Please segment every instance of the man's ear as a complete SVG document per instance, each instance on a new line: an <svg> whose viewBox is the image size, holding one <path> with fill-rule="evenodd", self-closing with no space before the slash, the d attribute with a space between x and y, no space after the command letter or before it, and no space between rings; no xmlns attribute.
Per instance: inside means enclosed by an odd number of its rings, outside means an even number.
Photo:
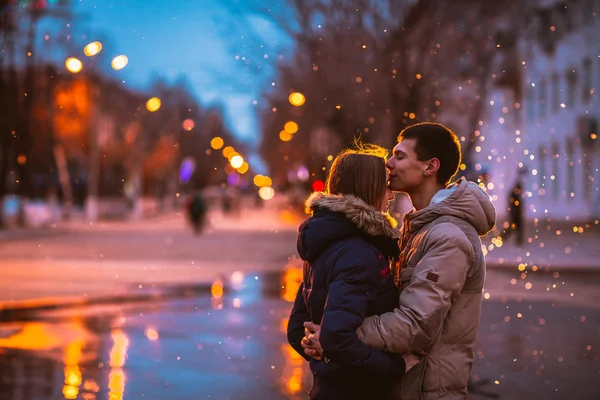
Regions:
<svg viewBox="0 0 600 400"><path fill-rule="evenodd" d="M440 167L440 163L439 159L435 158L434 158L430 160L429 160L425 166L424 173L427 176L433 175L437 173Z"/></svg>

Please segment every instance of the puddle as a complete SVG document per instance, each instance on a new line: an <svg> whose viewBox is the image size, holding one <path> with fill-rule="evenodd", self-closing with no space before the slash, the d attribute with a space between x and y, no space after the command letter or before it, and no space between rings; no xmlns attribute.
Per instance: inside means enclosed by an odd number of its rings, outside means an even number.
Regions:
<svg viewBox="0 0 600 400"><path fill-rule="evenodd" d="M225 399L304 399L313 381L306 363L286 342L287 318L303 273L298 265L291 264L279 272L264 274L233 273L215 280L205 294L191 298L180 297L151 302L127 304L105 304L92 307L47 311L32 315L28 321L0 324L0 399L44 400L65 399L193 399L198 397ZM591 398L600 391L597 383L600 372L600 312L588 309L560 307L548 303L503 302L484 301L473 372L472 398L528 398L528 393L536 393L543 399Z"/></svg>

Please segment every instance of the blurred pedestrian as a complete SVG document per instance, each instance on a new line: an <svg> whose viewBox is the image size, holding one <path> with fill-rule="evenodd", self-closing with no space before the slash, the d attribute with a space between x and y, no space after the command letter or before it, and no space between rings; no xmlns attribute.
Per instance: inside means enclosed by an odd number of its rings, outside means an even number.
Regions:
<svg viewBox="0 0 600 400"><path fill-rule="evenodd" d="M192 195L188 204L188 213L190 221L194 230L195 234L200 234L203 230L205 226L206 222L207 209L207 205L205 200L201 193L197 192Z"/></svg>
<svg viewBox="0 0 600 400"><path fill-rule="evenodd" d="M525 242L523 220L524 209L521 178L519 176L509 196L508 202L509 220L509 225L503 236L505 240L514 234L516 235L516 242L518 246L522 246Z"/></svg>

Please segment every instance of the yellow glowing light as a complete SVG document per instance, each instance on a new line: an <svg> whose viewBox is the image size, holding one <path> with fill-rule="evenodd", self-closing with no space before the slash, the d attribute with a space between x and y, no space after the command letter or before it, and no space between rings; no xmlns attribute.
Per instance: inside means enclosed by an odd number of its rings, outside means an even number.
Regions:
<svg viewBox="0 0 600 400"><path fill-rule="evenodd" d="M72 399L76 399L79 393L79 389L77 387L73 386L65 385L62 392L65 398L70 400Z"/></svg>
<svg viewBox="0 0 600 400"><path fill-rule="evenodd" d="M269 200L273 198L275 193L273 189L274 188L272 188L268 186L264 186L259 189L259 196L264 200Z"/></svg>
<svg viewBox="0 0 600 400"><path fill-rule="evenodd" d="M195 124L193 120L191 119L185 119L182 125L183 129L187 131L191 131L195 126Z"/></svg>
<svg viewBox="0 0 600 400"><path fill-rule="evenodd" d="M81 71L83 67L82 63L79 59L72 57L66 59L65 65L68 71L73 73L77 73Z"/></svg>
<svg viewBox="0 0 600 400"><path fill-rule="evenodd" d="M279 136L280 140L286 142L291 140L293 136L288 132L286 130L282 130L281 132L280 130Z"/></svg>
<svg viewBox="0 0 600 400"><path fill-rule="evenodd" d="M290 94L288 99L290 103L294 106L298 107L303 105L305 102L305 97L302 93L296 92L294 92Z"/></svg>
<svg viewBox="0 0 600 400"><path fill-rule="evenodd" d="M263 186L264 178L266 177L262 176L264 175L258 174L253 178L253 183L258 187L259 187Z"/></svg>
<svg viewBox="0 0 600 400"><path fill-rule="evenodd" d="M222 151L223 156L229 158L230 154L234 153L235 151L235 149L231 146L226 146Z"/></svg>
<svg viewBox="0 0 600 400"><path fill-rule="evenodd" d="M248 163L244 161L242 165L238 168L237 167L237 172L241 174L245 174L249 169L249 165Z"/></svg>
<svg viewBox="0 0 600 400"><path fill-rule="evenodd" d="M416 115L414 113L410 113L409 116L410 119L415 119Z"/></svg>
<svg viewBox="0 0 600 400"><path fill-rule="evenodd" d="M294 302L298 289L298 288L302 281L303 277L303 269L300 267L291 265L286 268L284 273L281 291L281 296L285 301L290 302Z"/></svg>
<svg viewBox="0 0 600 400"><path fill-rule="evenodd" d="M597 138L597 134L593 133L592 134L591 132L590 137L592 140L596 140Z"/></svg>
<svg viewBox="0 0 600 400"><path fill-rule="evenodd" d="M289 391L293 394L299 393L301 389L302 377L301 375L292 375L289 379L287 385Z"/></svg>
<svg viewBox="0 0 600 400"><path fill-rule="evenodd" d="M466 163L465 165L464 163L460 165L460 168L462 171L466 170Z"/></svg>
<svg viewBox="0 0 600 400"><path fill-rule="evenodd" d="M298 130L299 129L298 124L293 121L288 121L284 126L284 130L291 134L295 134Z"/></svg>
<svg viewBox="0 0 600 400"><path fill-rule="evenodd" d="M111 337L114 344L109 354L110 359L108 364L113 368L120 368L124 366L126 358L127 351L129 344L129 338L124 332L119 329L114 329L111 333Z"/></svg>
<svg viewBox="0 0 600 400"><path fill-rule="evenodd" d="M235 155L230 159L230 163L233 168L241 168L244 163L244 158L239 155Z"/></svg>
<svg viewBox="0 0 600 400"><path fill-rule="evenodd" d="M332 155L328 155L327 159L328 161L332 161L333 160L333 156Z"/></svg>
<svg viewBox="0 0 600 400"><path fill-rule="evenodd" d="M153 341L158 341L159 337L158 331L154 328L152 327L150 327L146 329L145 334L149 341L155 342Z"/></svg>
<svg viewBox="0 0 600 400"><path fill-rule="evenodd" d="M114 57L111 63L112 68L116 70L120 70L124 68L128 63L128 58L124 55L121 55Z"/></svg>
<svg viewBox="0 0 600 400"><path fill-rule="evenodd" d="M212 283L211 288L211 294L213 298L218 299L222 297L224 293L224 287L223 283L219 278Z"/></svg>
<svg viewBox="0 0 600 400"><path fill-rule="evenodd" d="M84 54L89 57L96 55L102 50L102 45L100 42L96 41L85 46L84 50Z"/></svg>
<svg viewBox="0 0 600 400"><path fill-rule="evenodd" d="M213 149L217 150L223 147L224 143L224 140L220 137L215 137L211 140L210 144Z"/></svg>
<svg viewBox="0 0 600 400"><path fill-rule="evenodd" d="M161 101L158 97L155 97L151 98L147 101L146 106L147 110L151 112L156 112L161 106Z"/></svg>

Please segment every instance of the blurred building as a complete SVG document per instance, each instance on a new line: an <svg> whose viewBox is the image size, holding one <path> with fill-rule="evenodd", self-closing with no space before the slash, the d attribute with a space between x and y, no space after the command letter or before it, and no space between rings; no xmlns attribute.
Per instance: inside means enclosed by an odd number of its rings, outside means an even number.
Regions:
<svg viewBox="0 0 600 400"><path fill-rule="evenodd" d="M523 35L506 49L496 69L500 72L491 81L492 88L486 104L487 108L481 127L475 155L478 172L490 178L483 183L496 201L500 218L506 217L510 195L519 178L523 180L525 213L529 220L547 218L587 222L600 218L600 197L599 186L600 150L598 126L600 118L600 47L600 0L584 0L582 1L544 2L525 18ZM504 79L509 84L497 84Z"/></svg>

